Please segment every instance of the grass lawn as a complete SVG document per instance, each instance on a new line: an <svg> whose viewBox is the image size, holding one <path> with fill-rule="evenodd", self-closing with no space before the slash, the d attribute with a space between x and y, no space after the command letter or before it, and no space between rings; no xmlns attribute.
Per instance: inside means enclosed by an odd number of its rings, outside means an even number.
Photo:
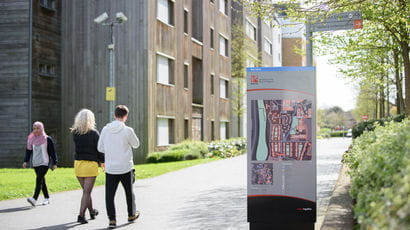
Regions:
<svg viewBox="0 0 410 230"><path fill-rule="evenodd" d="M33 195L35 184L35 173L32 168L26 169L17 169L5 168L0 170L0 200L14 199L15 198L30 197ZM141 179L153 177L173 171L184 168L216 160L216 158L211 159L202 159L185 161L161 163L147 164L135 165L137 179ZM47 186L50 193L79 189L81 188L75 176L73 168L58 168L54 171L48 170L46 177ZM103 185L105 181L105 177L101 170L96 182L96 185Z"/></svg>

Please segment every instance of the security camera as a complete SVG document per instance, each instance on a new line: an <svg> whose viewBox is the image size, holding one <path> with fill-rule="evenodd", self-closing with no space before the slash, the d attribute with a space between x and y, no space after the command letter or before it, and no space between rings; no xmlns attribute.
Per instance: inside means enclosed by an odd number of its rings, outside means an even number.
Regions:
<svg viewBox="0 0 410 230"><path fill-rule="evenodd" d="M116 20L120 23L127 21L129 19L121 12L117 12L116 15Z"/></svg>
<svg viewBox="0 0 410 230"><path fill-rule="evenodd" d="M105 11L104 13L100 15L96 18L94 20L95 23L100 24L107 20L109 17L107 13Z"/></svg>

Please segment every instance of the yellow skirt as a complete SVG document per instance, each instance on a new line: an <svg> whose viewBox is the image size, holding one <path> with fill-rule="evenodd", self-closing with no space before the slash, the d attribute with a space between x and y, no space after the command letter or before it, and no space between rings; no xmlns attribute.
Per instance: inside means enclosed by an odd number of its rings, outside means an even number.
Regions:
<svg viewBox="0 0 410 230"><path fill-rule="evenodd" d="M77 177L96 177L98 174L98 163L94 161L79 160L75 160L74 163L75 173Z"/></svg>

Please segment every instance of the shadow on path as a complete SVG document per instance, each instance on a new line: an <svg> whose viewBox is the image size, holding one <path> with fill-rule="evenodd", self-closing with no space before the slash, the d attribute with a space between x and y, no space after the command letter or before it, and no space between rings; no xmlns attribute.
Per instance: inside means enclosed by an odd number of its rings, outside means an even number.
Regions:
<svg viewBox="0 0 410 230"><path fill-rule="evenodd" d="M80 225L80 223L76 222L68 222L70 223L66 223L57 225L49 226L44 226L44 227L29 229L32 230L63 230L73 228L76 226Z"/></svg>
<svg viewBox="0 0 410 230"><path fill-rule="evenodd" d="M27 206L22 206L24 207L19 207L6 209L2 209L1 208L0 213L8 213L17 212L30 210L34 208L35 207Z"/></svg>
<svg viewBox="0 0 410 230"><path fill-rule="evenodd" d="M179 229L211 229L217 225L220 229L243 229L247 223L246 214L246 189L241 187L236 188L228 187L220 188L213 190L208 190L203 192L194 198L186 201L186 205L175 213L175 219L185 221L173 224Z"/></svg>
<svg viewBox="0 0 410 230"><path fill-rule="evenodd" d="M86 227L88 225L86 224L83 225L79 223L74 221L75 222L72 222L56 225L40 227L41 228L33 228L28 230L65 230L69 229L74 228L81 225L82 226ZM116 229L120 229L129 225L133 223L132 222L130 222L119 225L117 225ZM105 228L97 228L94 230L104 230L108 229L108 220L107 222L107 227Z"/></svg>

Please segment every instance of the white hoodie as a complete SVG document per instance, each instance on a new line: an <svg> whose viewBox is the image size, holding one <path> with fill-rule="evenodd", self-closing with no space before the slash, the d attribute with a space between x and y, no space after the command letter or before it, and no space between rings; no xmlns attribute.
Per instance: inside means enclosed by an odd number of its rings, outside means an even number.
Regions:
<svg viewBox="0 0 410 230"><path fill-rule="evenodd" d="M134 131L133 128L126 126L122 121L115 120L103 127L98 143L98 151L99 151L105 154L105 169L106 173L113 174L123 174L128 172L132 170L134 166L133 159L133 153L131 148L138 148L140 144L139 140Z"/></svg>

